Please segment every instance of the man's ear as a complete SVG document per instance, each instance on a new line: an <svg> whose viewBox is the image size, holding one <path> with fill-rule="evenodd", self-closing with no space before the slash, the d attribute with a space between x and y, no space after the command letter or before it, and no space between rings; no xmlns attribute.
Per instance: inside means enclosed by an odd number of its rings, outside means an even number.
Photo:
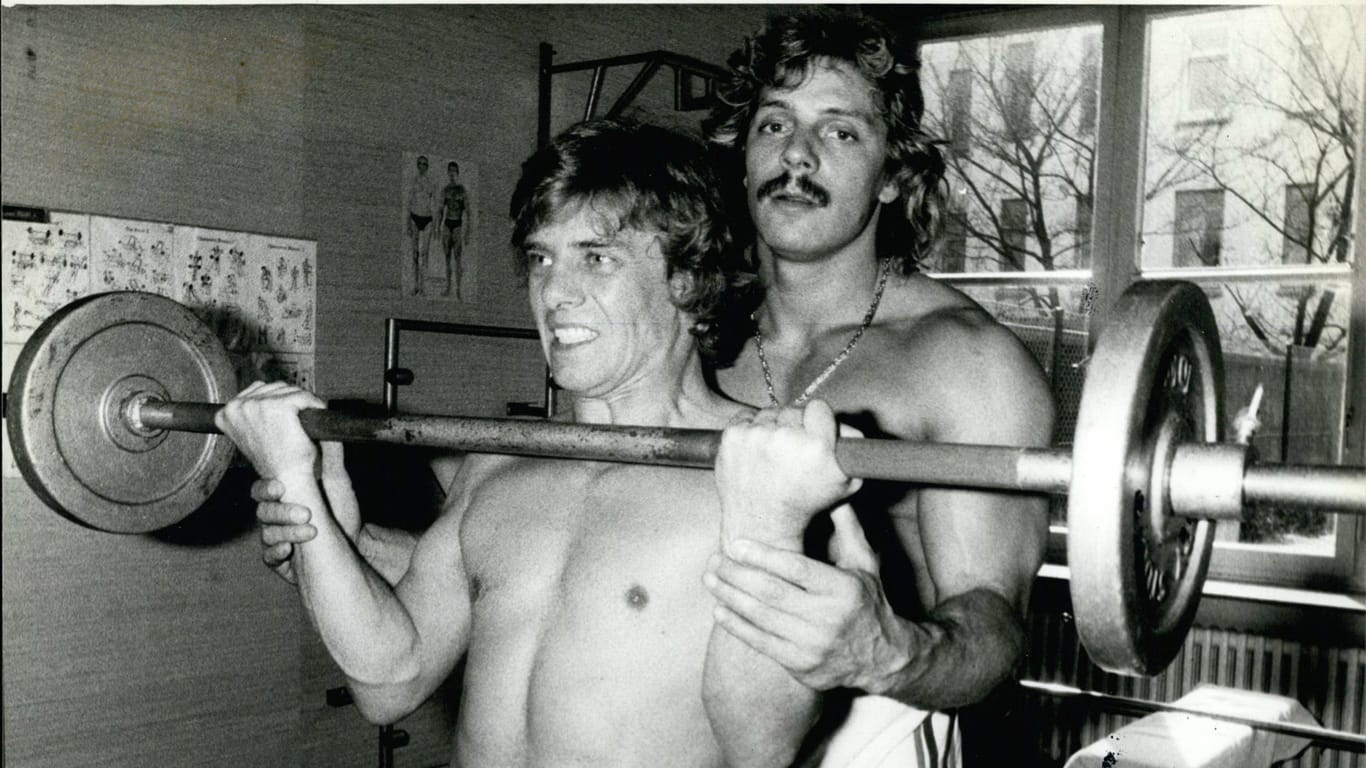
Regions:
<svg viewBox="0 0 1366 768"><path fill-rule="evenodd" d="M671 299L676 305L681 304L689 300L694 289L694 280L691 273L676 270L669 278L669 284Z"/></svg>
<svg viewBox="0 0 1366 768"><path fill-rule="evenodd" d="M884 183L878 194L878 199L881 204L889 204L897 199L900 193L900 190L894 175L889 175L884 181Z"/></svg>

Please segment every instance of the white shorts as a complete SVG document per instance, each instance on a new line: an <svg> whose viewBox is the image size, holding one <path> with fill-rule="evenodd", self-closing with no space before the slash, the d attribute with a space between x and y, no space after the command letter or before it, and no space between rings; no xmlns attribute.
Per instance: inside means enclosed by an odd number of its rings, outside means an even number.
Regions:
<svg viewBox="0 0 1366 768"><path fill-rule="evenodd" d="M956 718L949 714L928 712L912 708L887 697L865 695L855 698L847 718L832 737L819 764L820 768L957 768L962 764Z"/></svg>

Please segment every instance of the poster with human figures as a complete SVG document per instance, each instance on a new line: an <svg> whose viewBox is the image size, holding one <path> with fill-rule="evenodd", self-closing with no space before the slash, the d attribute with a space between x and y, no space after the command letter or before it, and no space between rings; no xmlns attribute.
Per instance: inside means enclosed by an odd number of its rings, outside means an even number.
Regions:
<svg viewBox="0 0 1366 768"><path fill-rule="evenodd" d="M111 291L138 290L170 297L188 307L216 333L232 360L240 388L255 380L280 380L315 389L314 356L316 333L316 242L260 234L66 212L23 211L34 220L3 219L3 353L3 377L7 383L23 344L46 317L77 298ZM4 439L3 473L7 478L19 475Z"/></svg>
<svg viewBox="0 0 1366 768"><path fill-rule="evenodd" d="M400 256L400 286L405 296L418 296L429 300L470 301L474 295L477 265L471 258L470 247L475 222L474 191L477 181L477 171L472 162L438 153L405 152L402 159L400 222L402 233Z"/></svg>
<svg viewBox="0 0 1366 768"><path fill-rule="evenodd" d="M54 213L47 222L34 222L5 219L0 224L0 237L3 241L3 291L3 330L5 343L22 343L47 316L76 298L90 293L90 216Z"/></svg>
<svg viewBox="0 0 1366 768"><path fill-rule="evenodd" d="M178 299L176 244L176 226L169 224L90 216L90 229L92 281L91 293L128 290L149 292Z"/></svg>
<svg viewBox="0 0 1366 768"><path fill-rule="evenodd" d="M255 337L250 345L252 375L250 379L283 380L309 389L313 388L313 352L315 343L316 300L315 243L301 240L252 235L247 253L244 298L244 314L249 318Z"/></svg>

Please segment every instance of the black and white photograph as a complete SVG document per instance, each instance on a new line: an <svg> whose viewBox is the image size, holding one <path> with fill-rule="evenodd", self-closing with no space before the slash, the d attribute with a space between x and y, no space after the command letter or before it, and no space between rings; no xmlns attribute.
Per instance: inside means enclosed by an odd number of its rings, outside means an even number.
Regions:
<svg viewBox="0 0 1366 768"><path fill-rule="evenodd" d="M1331 0L1264 4L0 3L0 359L4 384L0 763L15 768L362 768L1366 768L1366 3Z"/></svg>

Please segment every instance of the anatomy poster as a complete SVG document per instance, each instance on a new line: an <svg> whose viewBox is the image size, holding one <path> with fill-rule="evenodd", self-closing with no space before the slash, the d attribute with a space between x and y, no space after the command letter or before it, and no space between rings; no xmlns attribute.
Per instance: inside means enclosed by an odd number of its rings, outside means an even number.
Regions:
<svg viewBox="0 0 1366 768"><path fill-rule="evenodd" d="M312 389L316 386L313 370L316 333L316 243L304 240L175 224L74 213L24 210L27 220L4 218L3 231L3 373L6 384L24 343L43 320L69 302L87 295L122 290L146 291L169 297L188 307L215 332L236 368L239 388L255 380L284 380ZM6 436L4 440L3 476L17 477Z"/></svg>
<svg viewBox="0 0 1366 768"><path fill-rule="evenodd" d="M401 198L400 285L404 294L442 301L469 301L473 298L477 267L469 252L475 223L474 192L477 182L477 170L472 162L439 153L404 152L402 157Z"/></svg>

